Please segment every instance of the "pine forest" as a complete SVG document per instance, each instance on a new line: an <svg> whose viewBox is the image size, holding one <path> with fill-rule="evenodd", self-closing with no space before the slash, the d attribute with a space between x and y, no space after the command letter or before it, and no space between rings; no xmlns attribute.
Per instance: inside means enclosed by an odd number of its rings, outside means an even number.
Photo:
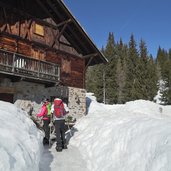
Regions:
<svg viewBox="0 0 171 171"><path fill-rule="evenodd" d="M146 44L144 40L140 40L139 44L136 43L133 33L130 37L128 44L125 44L121 39L117 42L115 42L114 35L113 33L109 33L106 46L102 47L101 51L108 60L108 63L104 65L105 64L98 65L91 67L87 70L86 77L86 88L87 92L93 92L97 98L97 101L102 102L108 104L123 104L130 101L141 99L153 101L159 90L161 95L160 98L162 104L167 105L171 104L171 48L167 51L159 46L156 58L148 54L148 50Z"/></svg>

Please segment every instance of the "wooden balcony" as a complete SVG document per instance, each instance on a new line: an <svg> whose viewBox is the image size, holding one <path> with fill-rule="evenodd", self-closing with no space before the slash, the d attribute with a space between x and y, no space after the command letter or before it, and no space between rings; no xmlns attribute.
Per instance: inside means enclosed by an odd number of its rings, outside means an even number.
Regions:
<svg viewBox="0 0 171 171"><path fill-rule="evenodd" d="M59 65L56 65L56 64L44 61L37 60L23 55L11 52L0 49L0 73L16 76L21 78L34 80L38 82L41 81L43 82L56 83L60 80L60 69Z"/></svg>

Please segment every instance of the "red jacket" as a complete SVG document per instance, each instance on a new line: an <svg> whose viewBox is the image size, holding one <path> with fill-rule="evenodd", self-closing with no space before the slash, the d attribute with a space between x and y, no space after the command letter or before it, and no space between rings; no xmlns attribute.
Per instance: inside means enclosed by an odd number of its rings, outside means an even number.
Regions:
<svg viewBox="0 0 171 171"><path fill-rule="evenodd" d="M49 117L47 116L48 112L46 105L47 104L43 104L43 105L40 112L37 114L37 117L43 117L43 120L49 120Z"/></svg>

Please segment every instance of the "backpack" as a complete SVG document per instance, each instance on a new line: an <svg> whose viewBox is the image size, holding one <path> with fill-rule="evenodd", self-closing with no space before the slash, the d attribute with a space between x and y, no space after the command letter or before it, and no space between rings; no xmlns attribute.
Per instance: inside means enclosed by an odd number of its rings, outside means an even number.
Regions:
<svg viewBox="0 0 171 171"><path fill-rule="evenodd" d="M57 118L60 118L64 116L65 114L64 104L63 103L61 99L55 99L54 102L54 113Z"/></svg>
<svg viewBox="0 0 171 171"><path fill-rule="evenodd" d="M47 116L50 117L51 115L51 103L50 102L46 105L47 111Z"/></svg>

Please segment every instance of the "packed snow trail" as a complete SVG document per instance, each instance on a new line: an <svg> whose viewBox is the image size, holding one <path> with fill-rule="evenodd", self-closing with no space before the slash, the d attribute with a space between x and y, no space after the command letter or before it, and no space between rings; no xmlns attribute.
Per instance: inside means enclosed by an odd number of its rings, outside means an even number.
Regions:
<svg viewBox="0 0 171 171"><path fill-rule="evenodd" d="M162 106L149 101L140 100L129 102L123 105L105 105L97 102L91 98L87 115L78 120L71 130L72 137L70 136L70 132L66 132L67 143L69 141L68 149L61 152L56 152L54 143L52 147L47 146L43 148L42 141L44 135L37 129L35 124L31 121L26 112L18 109L12 104L0 101L0 162L0 171L81 171L149 171L171 171L171 105L167 106Z"/></svg>
<svg viewBox="0 0 171 171"><path fill-rule="evenodd" d="M114 171L112 170L121 171L136 171L134 170L143 171L171 171L170 161L171 163L171 118L170 116L171 106L161 106L149 101L140 100L133 102L129 102L124 105L108 105L100 104L95 101L91 102L91 106L88 115L83 117L77 121L72 130L72 137L69 142L69 149L60 153L55 151L55 143L48 155L46 150L43 156L42 164L41 168L46 169L41 171L49 170L56 171L76 171ZM48 159L50 160L46 168L44 165ZM45 157L47 154L47 160Z"/></svg>
<svg viewBox="0 0 171 171"><path fill-rule="evenodd" d="M68 144L68 149L66 149L61 152L57 152L55 148L56 144L55 142L52 146L52 147L47 146L49 145L44 146L44 150L42 156L40 164L40 171L87 171L86 166L86 162L83 160L81 155L79 151L76 147L69 145Z"/></svg>

